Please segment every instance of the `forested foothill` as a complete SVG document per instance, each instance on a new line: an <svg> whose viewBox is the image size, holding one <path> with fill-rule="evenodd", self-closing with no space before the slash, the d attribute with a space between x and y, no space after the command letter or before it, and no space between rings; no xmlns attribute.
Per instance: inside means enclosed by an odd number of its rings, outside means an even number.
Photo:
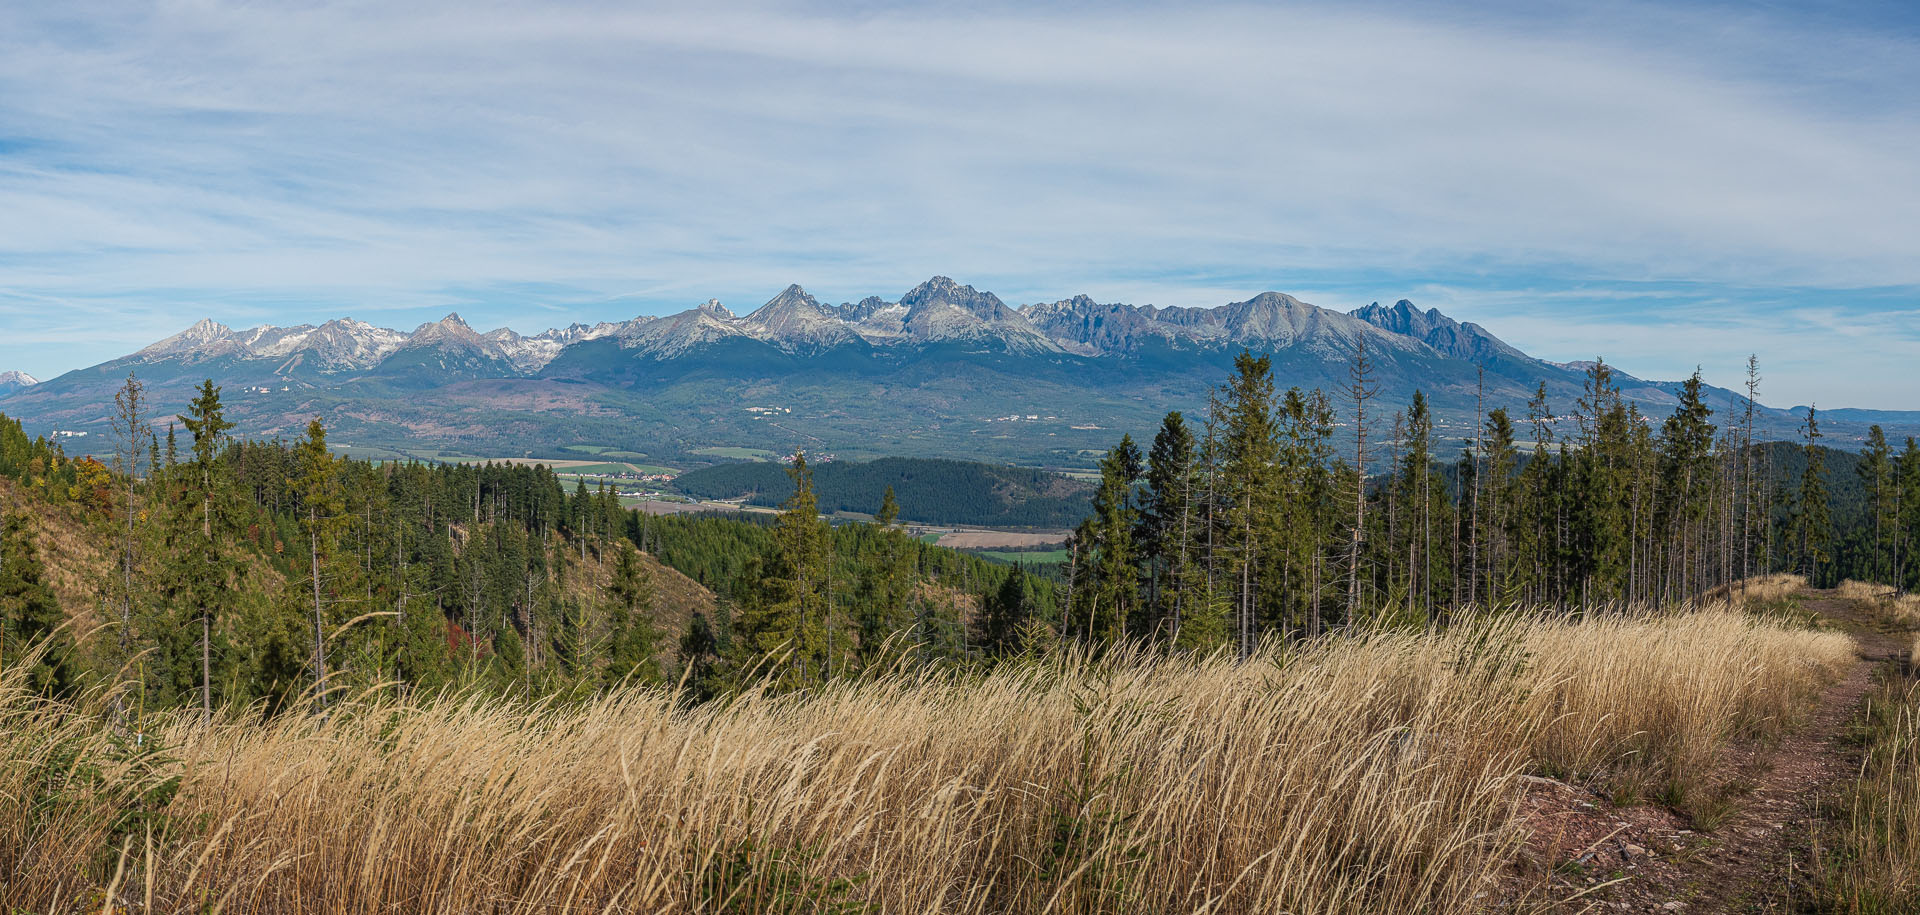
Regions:
<svg viewBox="0 0 1920 915"><path fill-rule="evenodd" d="M913 663L960 663L980 656L995 608L1010 600L1017 614L1052 617L1052 587L1020 570L922 543L884 521L828 527L808 495L772 527L741 516L653 517L623 508L610 488L566 487L544 465L365 462L334 456L318 417L295 442L232 439L218 388L207 382L185 415L150 417L139 380L130 376L118 397L114 450L103 459L66 457L57 445L26 437L11 419L0 423L0 473L7 498L0 660L15 660L36 641L53 640L39 655L48 687L60 693L124 683L126 702L144 709L258 707L269 712L382 687L414 692L472 687L509 696L590 696L624 682L683 685L696 698L740 687L782 659L811 679L852 674L911 644Z"/></svg>

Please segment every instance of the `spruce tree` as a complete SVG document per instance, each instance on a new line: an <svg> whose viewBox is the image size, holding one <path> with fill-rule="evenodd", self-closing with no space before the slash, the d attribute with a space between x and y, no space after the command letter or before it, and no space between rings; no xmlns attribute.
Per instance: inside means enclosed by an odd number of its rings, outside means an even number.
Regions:
<svg viewBox="0 0 1920 915"><path fill-rule="evenodd" d="M1819 429L1815 407L1809 406L1801 429L1805 466L1795 499L1793 521L1793 541L1797 554L1796 566L1818 587L1821 563L1827 559L1831 536L1831 513L1827 484L1825 479L1824 450L1817 442L1823 436Z"/></svg>
<svg viewBox="0 0 1920 915"><path fill-rule="evenodd" d="M48 583L26 513L10 512L0 524L0 670L31 655L37 660L27 676L28 687L44 695L65 695L74 687L77 670L74 662L72 638L62 626L64 613Z"/></svg>
<svg viewBox="0 0 1920 915"><path fill-rule="evenodd" d="M616 560L607 592L609 621L608 660L604 673L605 682L611 686L630 682L655 683L662 677L655 655L658 633L652 621L653 589L651 577L639 561L637 551L622 542L616 546Z"/></svg>
<svg viewBox="0 0 1920 915"><path fill-rule="evenodd" d="M1220 495L1224 510L1221 520L1234 594L1234 635L1241 657L1250 656L1259 637L1257 595L1264 557L1262 548L1272 527L1272 508L1277 500L1275 475L1279 460L1273 405L1274 386L1270 358L1243 352L1235 357L1234 370L1223 391L1224 417Z"/></svg>
<svg viewBox="0 0 1920 915"><path fill-rule="evenodd" d="M1107 453L1100 463L1101 479L1093 498L1093 512L1085 543L1087 551L1087 581L1075 596L1081 605L1069 618L1069 628L1094 646L1106 647L1125 639L1127 625L1135 621L1139 584L1139 572L1134 541L1137 513L1133 503L1133 486L1142 472L1141 457L1130 436L1123 436L1122 442Z"/></svg>
<svg viewBox="0 0 1920 915"><path fill-rule="evenodd" d="M177 417L193 437L191 466L176 523L188 529L179 540L180 552L176 559L175 575L177 592L197 614L200 631L200 690L203 721L211 721L213 624L220 611L229 604L229 585L235 570L227 507L226 472L220 461L227 447L227 434L235 425L225 418L219 388L209 380L204 381L189 404L187 413Z"/></svg>
<svg viewBox="0 0 1920 915"><path fill-rule="evenodd" d="M1197 577L1194 573L1193 504L1195 485L1195 441L1179 411L1167 413L1149 451L1141 512L1141 546L1148 563L1148 597L1150 610L1145 634L1158 637L1174 637L1183 623L1183 613L1197 592Z"/></svg>
<svg viewBox="0 0 1920 915"><path fill-rule="evenodd" d="M759 666L775 690L812 686L825 678L827 661L826 570L829 543L826 526L820 518L804 453L796 453L789 473L796 490L786 503L773 532L773 545L737 623L734 644L741 657L738 667L743 671ZM766 665L782 658L784 662L768 670Z"/></svg>
<svg viewBox="0 0 1920 915"><path fill-rule="evenodd" d="M310 670L315 695L323 707L329 703L329 687L326 626L330 620L325 594L330 588L329 573L333 568L338 538L343 524L344 502L337 463L328 449L324 424L317 415L307 425L306 438L295 447L301 514L300 524L306 542L305 589L311 616Z"/></svg>
<svg viewBox="0 0 1920 915"><path fill-rule="evenodd" d="M1894 585L1887 546L1887 533L1894 511L1895 484L1892 452L1882 427L1877 424L1871 426L1857 469L1868 495L1872 528L1869 569L1870 581Z"/></svg>

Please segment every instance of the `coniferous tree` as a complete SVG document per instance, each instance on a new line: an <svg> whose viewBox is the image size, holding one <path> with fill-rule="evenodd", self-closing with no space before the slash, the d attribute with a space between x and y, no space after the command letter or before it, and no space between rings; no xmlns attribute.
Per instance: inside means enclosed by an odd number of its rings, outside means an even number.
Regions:
<svg viewBox="0 0 1920 915"><path fill-rule="evenodd" d="M608 661L604 679L610 686L629 682L654 683L662 679L655 653L658 633L653 623L653 588L651 577L640 563L636 551L625 544L618 544L611 580L607 590L610 622L607 641Z"/></svg>
<svg viewBox="0 0 1920 915"><path fill-rule="evenodd" d="M62 626L65 616L48 582L26 514L15 512L0 520L0 667L15 663L37 651L37 662L27 676L28 687L44 695L64 695L75 686L77 675L71 636Z"/></svg>
<svg viewBox="0 0 1920 915"><path fill-rule="evenodd" d="M996 590L985 597L980 618L978 642L983 652L989 657L1000 658L1021 652L1024 648L1023 639L1031 631L1036 603L1030 579L1017 565Z"/></svg>
<svg viewBox="0 0 1920 915"><path fill-rule="evenodd" d="M177 417L193 437L192 459L175 523L185 529L179 541L174 590L197 615L200 629L200 690L203 721L211 721L213 625L218 614L229 604L229 584L236 566L230 538L225 469L221 463L233 423L225 418L219 387L206 380L188 405L188 413Z"/></svg>
<svg viewBox="0 0 1920 915"><path fill-rule="evenodd" d="M1513 424L1505 408L1496 408L1488 413L1484 429L1486 482L1483 489L1487 503L1481 522L1485 556L1484 569L1488 604L1497 605L1515 601L1526 583L1520 572L1522 565L1513 552L1522 494L1522 482L1515 476L1519 458Z"/></svg>
<svg viewBox="0 0 1920 915"><path fill-rule="evenodd" d="M734 644L743 655L739 667L743 670L779 659L784 653L784 663L766 673L774 688L787 689L809 686L825 678L827 661L826 568L829 545L826 526L819 517L810 474L803 453L796 453L790 472L796 493L788 500L773 532L773 543L753 592L737 623Z"/></svg>
<svg viewBox="0 0 1920 915"><path fill-rule="evenodd" d="M1698 370L1683 385L1678 403L1663 425L1660 444L1660 488L1657 498L1658 512L1654 522L1663 535L1658 544L1666 548L1669 558L1662 572L1667 583L1666 598L1672 599L1704 589L1691 573L1690 551L1702 544L1699 527L1707 519L1714 427L1707 421L1713 411L1707 407L1701 395L1702 383Z"/></svg>
<svg viewBox="0 0 1920 915"><path fill-rule="evenodd" d="M1366 352L1364 335L1356 335L1353 355L1349 365L1349 384L1347 392L1353 408L1355 443L1355 457L1353 471L1353 523L1349 533L1347 566L1348 580L1346 614L1349 619L1357 617L1360 611L1360 568L1366 524L1365 510L1367 501L1366 482L1369 467L1367 410L1367 402L1379 391L1372 378L1372 365Z"/></svg>
<svg viewBox="0 0 1920 915"><path fill-rule="evenodd" d="M1100 463L1101 479L1093 499L1093 512L1080 538L1086 552L1086 582L1074 592L1075 604L1067 619L1069 631L1096 646L1108 646L1125 639L1128 624L1136 622L1139 570L1134 539L1138 518L1133 499L1134 484L1143 471L1141 457L1130 436L1123 436L1121 443L1109 451Z"/></svg>
<svg viewBox="0 0 1920 915"><path fill-rule="evenodd" d="M1893 584L1893 573L1890 567L1887 540L1888 527L1894 512L1894 469L1891 449L1881 426L1876 424L1871 427L1856 471L1866 488L1869 500L1871 524L1870 573L1872 581Z"/></svg>
<svg viewBox="0 0 1920 915"><path fill-rule="evenodd" d="M323 707L328 704L329 694L326 627L330 619L325 594L331 587L329 572L333 570L337 544L343 524L344 502L337 464L326 443L326 432L322 420L316 416L308 424L305 438L295 448L301 515L300 525L306 542L305 587L312 629L310 668L315 696Z"/></svg>
<svg viewBox="0 0 1920 915"><path fill-rule="evenodd" d="M151 475L157 468L151 457L156 444L146 417L148 407L144 387L131 370L123 386L115 395L116 410L112 424L114 443L114 473L118 475L116 573L110 593L117 610L118 622L116 661L123 662L130 658L134 636L134 603L146 589L136 579L143 573L141 525L144 513L140 459L143 451L149 452L147 474Z"/></svg>
<svg viewBox="0 0 1920 915"><path fill-rule="evenodd" d="M1220 494L1223 510L1220 520L1228 574L1234 583L1234 638L1241 657L1250 656L1259 637L1257 597L1263 561L1262 548L1270 537L1271 507L1276 501L1276 471L1279 460L1273 405L1274 386L1269 356L1255 357L1244 351L1235 358L1235 370L1223 390L1224 410Z"/></svg>
<svg viewBox="0 0 1920 915"><path fill-rule="evenodd" d="M1149 450L1141 512L1141 548L1148 559L1148 614L1144 634L1159 637L1175 637L1181 627L1185 611L1196 595L1198 581L1194 573L1193 510L1195 467L1195 443L1180 411L1168 412Z"/></svg>
<svg viewBox="0 0 1920 915"><path fill-rule="evenodd" d="M1916 549L1920 551L1920 443L1913 437L1908 437L1896 463L1895 512L1893 546L1894 584L1897 589L1904 592L1912 587L1912 566Z"/></svg>
<svg viewBox="0 0 1920 915"><path fill-rule="evenodd" d="M1815 408L1810 405L1801 429L1806 464L1795 499L1792 540L1796 551L1796 567L1818 586L1821 563L1828 558L1831 535L1831 517L1824 463L1824 450L1816 444L1823 437L1819 430Z"/></svg>

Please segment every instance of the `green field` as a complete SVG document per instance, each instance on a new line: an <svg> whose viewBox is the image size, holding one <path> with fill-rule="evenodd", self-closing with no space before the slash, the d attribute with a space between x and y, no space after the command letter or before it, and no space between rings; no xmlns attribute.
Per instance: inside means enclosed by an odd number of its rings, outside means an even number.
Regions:
<svg viewBox="0 0 1920 915"><path fill-rule="evenodd" d="M658 465L623 462L608 462L592 463L569 461L558 461L548 463L560 476L585 476L610 475L624 473L678 473L676 469Z"/></svg>
<svg viewBox="0 0 1920 915"><path fill-rule="evenodd" d="M1070 559L1070 551L1062 549L1047 551L1005 551L983 550L964 550L974 555L994 561L1012 564L1039 565L1062 564Z"/></svg>
<svg viewBox="0 0 1920 915"><path fill-rule="evenodd" d="M697 449L691 453L698 455L743 460L771 460L776 457L775 453L767 450L732 446L722 446Z"/></svg>

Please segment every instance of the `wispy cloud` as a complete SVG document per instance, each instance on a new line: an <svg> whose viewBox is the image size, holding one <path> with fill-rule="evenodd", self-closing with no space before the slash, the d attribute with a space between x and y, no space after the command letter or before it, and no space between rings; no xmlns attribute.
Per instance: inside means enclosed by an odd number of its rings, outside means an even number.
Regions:
<svg viewBox="0 0 1920 915"><path fill-rule="evenodd" d="M0 9L0 289L0 361L44 375L125 352L125 338L196 319L310 321L348 312L404 325L456 307L481 323L551 324L555 306L585 321L672 310L713 295L748 305L797 280L833 299L892 292L944 272L1024 301L1088 292L1104 300L1209 305L1271 287L1312 293L1335 307L1406 296L1453 310L1559 359L1603 341L1663 369L1761 349L1782 399L1920 407L1905 316L1920 302L1920 52L1909 22L1727 7L1614 6L1607 15L1529 4L1440 14L1424 6L917 6L354 3L262 5L185 0L154 5L12 5Z"/></svg>

